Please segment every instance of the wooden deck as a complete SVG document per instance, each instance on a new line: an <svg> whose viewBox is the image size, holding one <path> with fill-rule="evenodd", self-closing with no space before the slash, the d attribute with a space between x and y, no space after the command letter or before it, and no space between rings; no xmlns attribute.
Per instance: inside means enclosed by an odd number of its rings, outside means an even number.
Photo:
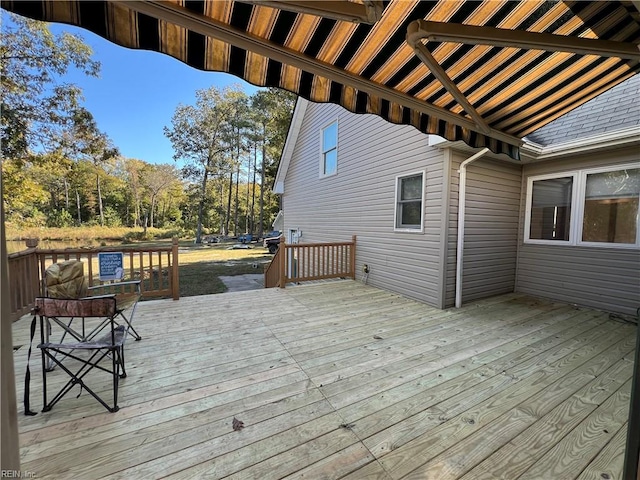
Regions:
<svg viewBox="0 0 640 480"><path fill-rule="evenodd" d="M22 470L42 478L71 479L115 478L352 479L621 479L636 327L611 319L605 313L513 294L484 300L457 310L442 311L350 280L311 285L140 303L134 324L144 340L127 343L128 377L120 384L120 411L111 415L86 393L68 395L49 412L30 417L19 415ZM30 323L25 317L14 325L15 362L20 411ZM32 408L41 408L39 350L34 350ZM245 424L238 432L231 426L234 417Z"/></svg>

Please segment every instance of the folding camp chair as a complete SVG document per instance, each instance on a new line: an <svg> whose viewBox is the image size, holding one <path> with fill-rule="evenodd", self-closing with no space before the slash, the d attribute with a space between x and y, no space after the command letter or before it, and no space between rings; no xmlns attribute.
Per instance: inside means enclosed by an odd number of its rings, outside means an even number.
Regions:
<svg viewBox="0 0 640 480"><path fill-rule="evenodd" d="M40 319L41 343L37 346L41 349L43 378L43 412L48 411L76 385L87 391L110 412L118 411L118 395L119 379L126 377L124 351L127 329L124 325L118 325L115 319L118 315L117 301L115 296L105 296L96 298L68 299L36 298L34 312ZM64 322L52 322L51 319L59 320L64 318L96 319L102 325L106 319L104 329L107 333L95 340L84 340L53 342L47 340L45 334L56 324L66 331ZM113 406L108 405L99 394L87 384L86 376L94 369L105 372L112 377ZM52 362L69 375L69 381L48 402L47 383L47 375L52 375L51 370L47 368L47 361Z"/></svg>
<svg viewBox="0 0 640 480"><path fill-rule="evenodd" d="M85 389L110 411L117 411L118 379L127 375L124 366L124 345L127 335L131 334L137 341L141 338L132 325L133 314L141 294L140 281L119 282L87 288L82 261L71 260L51 265L45 272L45 290L48 296L36 298L31 333L32 340L35 333L36 317L40 317L41 343L37 346L41 349L43 368L43 379L44 411L48 411L56 403L76 384ZM93 369L105 371L113 375L113 406L108 406L85 382L84 377ZM46 377L57 365L72 378L54 397L52 401L47 404L47 386ZM25 379L25 413L33 414L29 408L29 394L30 372L28 364ZM103 359L111 359L111 367L106 369L103 365ZM97 291L104 295L85 296Z"/></svg>

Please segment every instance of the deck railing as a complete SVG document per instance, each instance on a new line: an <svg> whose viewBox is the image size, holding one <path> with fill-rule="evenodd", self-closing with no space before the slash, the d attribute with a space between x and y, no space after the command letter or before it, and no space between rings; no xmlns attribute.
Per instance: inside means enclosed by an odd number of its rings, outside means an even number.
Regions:
<svg viewBox="0 0 640 480"><path fill-rule="evenodd" d="M285 244L283 238L281 238L278 250L272 261L265 270L265 288L271 288L277 286L284 289L287 283L337 278L350 278L355 279L355 260L356 236L352 236L352 242L309 243L305 244Z"/></svg>
<svg viewBox="0 0 640 480"><path fill-rule="evenodd" d="M265 288L271 288L275 287L280 286L280 256L284 254L282 254L283 249L278 248L272 260L266 267L264 273L264 282Z"/></svg>
<svg viewBox="0 0 640 480"><path fill-rule="evenodd" d="M8 255L8 265L10 308L11 321L15 321L25 314L29 312L33 305L35 297L39 296L41 289L41 283L39 273L37 248L28 248L26 250Z"/></svg>
<svg viewBox="0 0 640 480"><path fill-rule="evenodd" d="M88 281L88 287L108 283L99 280L98 252L122 252L126 279L130 280L141 279L142 298L171 297L175 300L179 300L178 263L178 242L175 238L170 246L150 247L110 247L88 248L48 249L30 248L24 251L8 255L8 264L12 322L29 312L36 296L44 294L44 278L46 269L54 263L73 259L85 262L85 275Z"/></svg>

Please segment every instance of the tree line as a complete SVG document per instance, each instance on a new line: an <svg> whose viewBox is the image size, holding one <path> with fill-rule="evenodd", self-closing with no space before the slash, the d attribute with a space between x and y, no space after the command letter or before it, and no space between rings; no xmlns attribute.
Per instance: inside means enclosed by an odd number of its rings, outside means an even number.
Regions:
<svg viewBox="0 0 640 480"><path fill-rule="evenodd" d="M78 86L65 82L65 74L72 68L97 77L101 66L81 37L67 33L53 34L45 23L10 15L11 22L5 22L0 36L1 98L1 140L3 192L7 222L18 226L54 227L92 225L168 228L194 234L198 243L208 233L227 235L250 233L261 236L269 227L279 208L271 189L286 136L295 100L294 95L275 89L265 89L248 96L238 84L222 89L214 87L197 91L194 105L178 105L163 132L171 142L174 152L173 159L185 165L179 169L173 164L159 164L139 159L125 158L107 134L101 131L91 113L82 104L82 91Z"/></svg>

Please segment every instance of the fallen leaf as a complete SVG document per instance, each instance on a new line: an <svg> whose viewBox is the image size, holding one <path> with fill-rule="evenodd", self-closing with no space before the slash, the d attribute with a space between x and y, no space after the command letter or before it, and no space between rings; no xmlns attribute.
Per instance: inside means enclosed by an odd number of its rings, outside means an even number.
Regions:
<svg viewBox="0 0 640 480"><path fill-rule="evenodd" d="M234 431L240 431L243 427L244 429L244 422L241 421L234 417L232 423L232 427Z"/></svg>

